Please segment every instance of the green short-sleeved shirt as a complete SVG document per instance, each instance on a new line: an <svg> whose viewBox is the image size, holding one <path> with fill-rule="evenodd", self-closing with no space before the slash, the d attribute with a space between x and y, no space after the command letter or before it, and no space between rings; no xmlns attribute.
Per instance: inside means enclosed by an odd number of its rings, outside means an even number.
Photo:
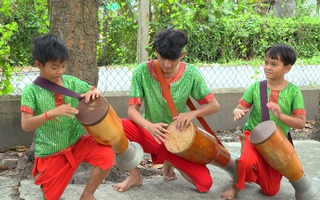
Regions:
<svg viewBox="0 0 320 200"><path fill-rule="evenodd" d="M85 132L82 125L74 118L64 117L66 116L61 116L56 118L60 121L56 122L55 120L49 120L43 125L36 129L35 146L35 155L39 157L44 157L55 153L68 147L73 144L77 142ZM35 116L43 113L56 107L55 93L47 90L35 84L31 83L26 86L23 92L21 99L21 112L27 112ZM77 93L81 94L85 93L91 89L90 85L73 76L63 75L62 78L64 87L69 89ZM77 107L78 103L79 103L78 99L67 96L62 96L65 104L71 103L72 107Z"/></svg>
<svg viewBox="0 0 320 200"><path fill-rule="evenodd" d="M278 104L281 108L281 112L287 115L291 116L296 113L297 114L306 114L303 96L300 88L291 83L289 83L283 90L279 91ZM252 109L249 116L248 120L244 126L244 130L252 131L255 126L262 122L261 106L260 97L260 82L256 82L250 86L245 92L242 97L239 101L240 104L248 108L252 106ZM274 121L286 136L290 130L290 127L282 122L274 116L273 112L269 110L270 120ZM269 102L271 90L268 87L267 92L268 100Z"/></svg>
<svg viewBox="0 0 320 200"><path fill-rule="evenodd" d="M149 121L155 123L159 123L161 122L170 124L172 121L172 117L166 101L162 95L161 85L150 62L147 63L143 63L138 65L133 74L130 92L130 97L129 102L136 102L130 104L140 104L139 102L144 102L144 117ZM186 102L190 95L201 104L205 104L212 100L214 96L208 87L204 79L196 67L186 63L180 63L179 71L172 80L168 80L171 94L178 112L179 113L187 111Z"/></svg>

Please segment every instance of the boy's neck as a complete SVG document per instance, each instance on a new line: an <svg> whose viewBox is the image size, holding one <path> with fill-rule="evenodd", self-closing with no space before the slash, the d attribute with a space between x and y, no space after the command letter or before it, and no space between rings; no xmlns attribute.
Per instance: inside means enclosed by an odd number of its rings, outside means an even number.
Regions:
<svg viewBox="0 0 320 200"><path fill-rule="evenodd" d="M279 90L279 91L285 88L289 83L287 80L283 79L276 80L272 80L268 79L267 83L267 87L272 90Z"/></svg>

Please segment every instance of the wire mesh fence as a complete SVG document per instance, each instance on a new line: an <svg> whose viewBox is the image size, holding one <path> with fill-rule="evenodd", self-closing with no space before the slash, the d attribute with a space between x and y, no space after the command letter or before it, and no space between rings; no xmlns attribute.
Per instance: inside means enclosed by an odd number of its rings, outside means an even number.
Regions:
<svg viewBox="0 0 320 200"><path fill-rule="evenodd" d="M204 77L208 85L212 90L221 89L245 88L254 82L265 78L262 66L258 67L246 66L221 66L214 64L211 65L199 66L198 69ZM103 92L126 92L130 90L130 84L134 67L99 67L99 75L98 88ZM286 76L287 80L299 86L304 86L315 87L320 85L320 64L318 65L294 65L291 70ZM28 68L28 70L22 70L14 72L12 82L14 89L13 95L20 95L27 84L32 82L39 75L39 71L35 68Z"/></svg>
<svg viewBox="0 0 320 200"><path fill-rule="evenodd" d="M292 69L286 76L287 80L301 87L306 86L315 87L320 85L320 41L319 36L320 26L320 22L319 0L261 0L269 6L258 7L260 15L264 16L271 12L275 15L275 20L266 22L264 18L260 18L262 22L240 17L246 13L241 13L236 20L235 26L230 25L222 26L223 30L211 30L215 28L209 26L201 25L202 29L195 33L203 36L196 40L194 35L190 37L191 46L188 46L186 61L192 63L188 59L189 53L197 58L196 62L202 61L214 64L209 64L198 66L208 85L213 90L219 89L240 88L245 88L255 81L264 79L263 65L263 59L260 66L241 65L223 66L210 61L214 57L223 57L244 60L254 59L270 44L280 41L288 42L298 52L298 60ZM98 88L103 92L118 92L129 91L134 65L121 67L105 66L99 67L99 75ZM28 67L14 68L10 81L14 89L10 95L20 95L27 84L32 82L39 74L38 68ZM109 53L103 56L112 60L117 57L122 57L115 54L112 58ZM299 58L310 58L309 62L302 62ZM301 19L300 23L294 23L295 19ZM129 46L124 44L116 44L113 46ZM224 33L223 37L219 38L220 31ZM3 74L0 75L1 81L4 79ZM208 41L204 43L199 42L204 40ZM316 61L311 59L316 58ZM215 37L218 38L216 42ZM224 22L222 17L221 21Z"/></svg>

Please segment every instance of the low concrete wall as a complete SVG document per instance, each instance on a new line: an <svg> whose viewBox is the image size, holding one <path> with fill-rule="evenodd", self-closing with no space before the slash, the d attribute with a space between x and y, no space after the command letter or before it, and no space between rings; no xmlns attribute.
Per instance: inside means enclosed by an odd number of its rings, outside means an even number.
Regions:
<svg viewBox="0 0 320 200"><path fill-rule="evenodd" d="M26 133L22 131L20 113L20 100L21 96L0 96L0 150L6 148L18 145L30 145L34 136L34 132ZM220 112L206 118L206 120L213 130L235 129L238 126L242 127L247 119L247 116L242 120L235 122L233 120L232 111L237 106L238 100L242 97L243 90L225 90L221 91L213 91L220 104L221 108ZM108 93L104 94L110 104L117 113L119 117L124 118L128 117L127 112L128 93L126 92L120 93ZM307 120L315 120L317 113L318 100L319 88L306 88L302 90L303 92L307 113ZM199 124L196 120L194 123Z"/></svg>

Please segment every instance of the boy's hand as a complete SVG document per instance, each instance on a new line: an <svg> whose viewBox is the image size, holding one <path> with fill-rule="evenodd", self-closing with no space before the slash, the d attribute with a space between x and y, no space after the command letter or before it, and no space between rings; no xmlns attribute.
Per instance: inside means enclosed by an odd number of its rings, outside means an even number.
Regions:
<svg viewBox="0 0 320 200"><path fill-rule="evenodd" d="M245 109L235 108L233 111L233 113L234 121L239 120L247 113L249 112L249 109Z"/></svg>
<svg viewBox="0 0 320 200"><path fill-rule="evenodd" d="M147 127L144 128L153 136L157 143L162 144L160 143L165 141L163 140L166 138L168 138L166 134L168 131L167 132L166 128L168 125L169 124L161 123L154 123L156 124L150 123L151 124Z"/></svg>
<svg viewBox="0 0 320 200"><path fill-rule="evenodd" d="M87 103L91 100L93 100L99 97L101 94L100 90L96 89L92 90L91 90L85 93L86 94L81 94L80 96L85 98L85 103Z"/></svg>
<svg viewBox="0 0 320 200"><path fill-rule="evenodd" d="M180 131L181 131L190 123L192 119L196 118L196 112L192 111L191 112L181 113L177 116L172 119L177 121L176 128Z"/></svg>
<svg viewBox="0 0 320 200"><path fill-rule="evenodd" d="M268 109L272 111L276 118L277 117L279 120L280 118L282 113L281 110L280 106L276 103L272 102L268 102L267 105Z"/></svg>
<svg viewBox="0 0 320 200"><path fill-rule="evenodd" d="M79 111L76 108L72 107L70 103L68 104L64 104L57 107L47 112L47 113L50 118L55 117L62 116L66 116L72 118L74 118L74 114L78 114Z"/></svg>

